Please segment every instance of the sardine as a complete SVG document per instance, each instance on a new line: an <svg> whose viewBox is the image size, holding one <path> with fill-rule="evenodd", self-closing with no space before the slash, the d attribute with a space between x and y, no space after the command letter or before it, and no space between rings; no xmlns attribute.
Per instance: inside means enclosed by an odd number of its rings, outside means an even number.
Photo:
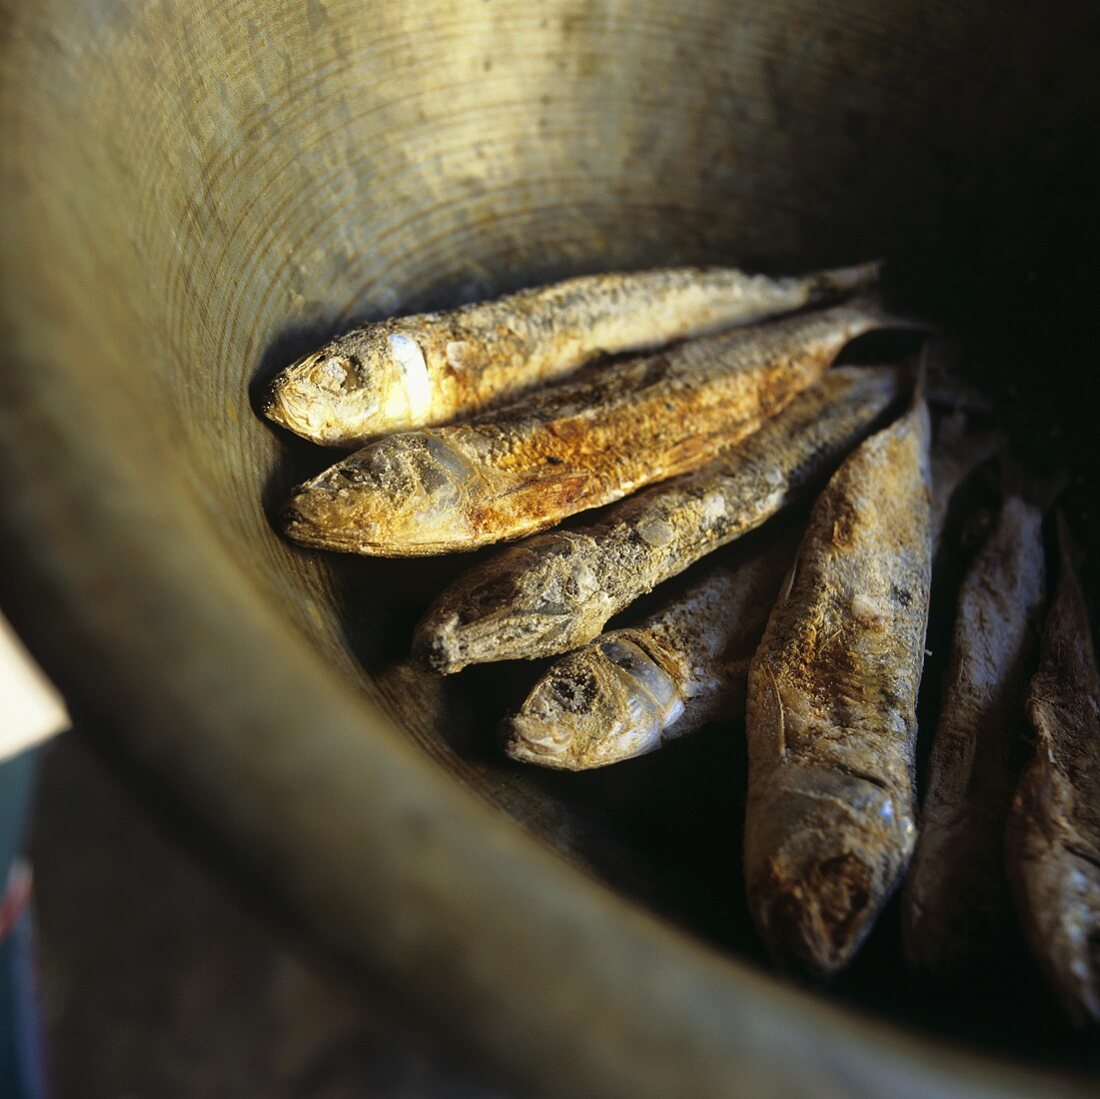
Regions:
<svg viewBox="0 0 1100 1099"><path fill-rule="evenodd" d="M645 754L714 720L734 720L743 714L747 668L797 545L800 531L795 527L758 543L751 553L734 551L734 558L706 566L701 577L657 611L635 625L606 633L557 661L538 682L516 714L508 720L505 750L514 759L547 767L577 771L595 768Z"/></svg>
<svg viewBox="0 0 1100 1099"><path fill-rule="evenodd" d="M995 954L1007 939L1012 908L1004 866L1005 822L1019 775L1026 732L1025 696L1036 650L1045 595L1041 508L1015 495L1005 500L994 528L973 561L960 590L952 650L930 762L928 781L915 853L902 894L903 943L909 964L938 975L957 973Z"/></svg>
<svg viewBox="0 0 1100 1099"><path fill-rule="evenodd" d="M614 501L646 485L694 469L753 432L822 374L837 353L855 336L890 323L875 304L860 302L691 341L663 353L609 366L595 376L534 393L521 404L475 422L391 435L370 444L299 488L284 508L282 525L291 539L315 547L386 556L425 555L467 550L533 533L577 512Z"/></svg>
<svg viewBox="0 0 1100 1099"><path fill-rule="evenodd" d="M1060 573L1056 593L1043 627L1039 667L1028 689L1027 712L1036 735L1034 756L1024 769L1010 812L1007 834L1008 870L1018 911L1033 954L1053 984L1071 1018L1080 1026L1100 1024L1100 676L1068 527L1059 516Z"/></svg>
<svg viewBox="0 0 1100 1099"><path fill-rule="evenodd" d="M635 273L585 276L444 312L420 314L366 325L333 341L284 370L272 384L262 411L274 422L318 444L355 447L380 434L443 423L513 399L519 392L568 372L602 354L641 350L759 320L865 287L876 279L880 265L872 264L777 279L726 268L677 268Z"/></svg>
<svg viewBox="0 0 1100 1099"><path fill-rule="evenodd" d="M749 671L746 724L749 758L744 869L752 912L760 935L779 964L827 977L842 968L858 948L909 863L915 837L914 759L917 693L922 670L931 568L929 418L925 400L919 396L905 416L864 442L840 467L814 505L808 528Z"/></svg>
<svg viewBox="0 0 1100 1099"><path fill-rule="evenodd" d="M820 382L796 397L779 416L697 472L665 482L616 505L594 525L550 532L505 550L466 573L429 608L414 635L414 650L420 659L438 672L452 673L471 663L554 655L596 638L606 622L637 598L716 549L755 528L829 474L849 450L871 430L876 419L901 395L904 375L896 369L842 367L828 371Z"/></svg>

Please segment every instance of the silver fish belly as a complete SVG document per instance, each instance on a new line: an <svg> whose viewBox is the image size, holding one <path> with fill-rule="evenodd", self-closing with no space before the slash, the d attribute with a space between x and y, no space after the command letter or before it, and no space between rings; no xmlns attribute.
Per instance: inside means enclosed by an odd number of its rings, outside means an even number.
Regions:
<svg viewBox="0 0 1100 1099"><path fill-rule="evenodd" d="M335 340L284 370L271 385L263 410L270 420L320 445L353 447L381 434L440 424L516 398L521 391L564 374L602 354L641 350L751 322L856 290L876 280L879 264L870 264L778 280L729 268L683 268L586 276L445 312L421 314L369 324Z"/></svg>

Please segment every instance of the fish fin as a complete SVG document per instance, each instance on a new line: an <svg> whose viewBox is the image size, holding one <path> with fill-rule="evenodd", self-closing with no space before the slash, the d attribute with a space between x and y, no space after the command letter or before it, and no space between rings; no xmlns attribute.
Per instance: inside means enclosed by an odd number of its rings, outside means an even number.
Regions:
<svg viewBox="0 0 1100 1099"><path fill-rule="evenodd" d="M881 293L876 291L862 293L848 302L846 307L873 318L877 325L884 329L889 329L938 333L940 329L936 324L925 318L901 314L889 307Z"/></svg>
<svg viewBox="0 0 1100 1099"><path fill-rule="evenodd" d="M789 598L793 589L798 571L800 559L796 556L787 573L782 586L776 600L776 607L784 604Z"/></svg>
<svg viewBox="0 0 1100 1099"><path fill-rule="evenodd" d="M923 399L927 399L927 388L929 369L929 348L932 341L927 339L921 346L917 358L914 372L913 389L913 402Z"/></svg>
<svg viewBox="0 0 1100 1099"><path fill-rule="evenodd" d="M788 753L785 732L785 714L781 695L773 673L765 663L762 669L766 677L770 691L770 708L774 709L775 731L775 742L780 760L786 760Z"/></svg>

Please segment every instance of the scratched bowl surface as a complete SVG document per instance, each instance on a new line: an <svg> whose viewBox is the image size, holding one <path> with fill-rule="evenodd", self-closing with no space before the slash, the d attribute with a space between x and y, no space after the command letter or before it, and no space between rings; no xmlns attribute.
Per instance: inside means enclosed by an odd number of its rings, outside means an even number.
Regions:
<svg viewBox="0 0 1100 1099"><path fill-rule="evenodd" d="M770 974L746 916L738 849L744 775L741 730L718 728L648 759L583 776L536 773L499 758L495 722L536 675L533 667L480 668L443 682L409 665L408 642L417 614L466 561L365 561L300 552L277 537L267 518L288 487L331 459L268 429L253 411L264 381L289 360L356 321L470 300L580 272L717 261L782 272L887 255L901 299L963 329L983 353L975 359L1030 461L1077 471L1065 505L1095 548L1093 411L1078 394L1092 314L1084 277L1096 255L1096 19L1087 6L940 2L505 0L251 2L99 0L2 1L2 47L2 527L4 604L83 716L108 729L120 756L316 937L362 971L393 983L520 1082L547 1094L694 1095L1069 1094L1096 1084L1097 1061L1065 1029L1030 969L949 992L919 987L899 967L891 912L850 974L827 995L786 985Z"/></svg>

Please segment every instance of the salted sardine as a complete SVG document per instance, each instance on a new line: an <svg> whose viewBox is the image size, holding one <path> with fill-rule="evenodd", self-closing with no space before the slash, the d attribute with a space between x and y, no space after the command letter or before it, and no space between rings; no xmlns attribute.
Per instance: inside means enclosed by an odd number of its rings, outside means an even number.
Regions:
<svg viewBox="0 0 1100 1099"><path fill-rule="evenodd" d="M577 771L591 769L645 754L716 719L733 720L743 714L747 668L796 547L800 531L795 527L758 543L750 554L733 550L733 558L707 566L698 580L638 624L606 633L561 658L543 675L516 714L507 721L506 751L514 759L547 767Z"/></svg>
<svg viewBox="0 0 1100 1099"><path fill-rule="evenodd" d="M890 323L875 304L857 302L695 340L662 353L609 366L592 377L533 393L521 404L475 422L391 435L370 444L299 488L284 508L282 519L287 535L304 545L381 556L412 556L467 550L533 533L577 512L612 502L650 483L698 468L722 449L747 437L821 376L841 348L855 336Z"/></svg>
<svg viewBox="0 0 1100 1099"><path fill-rule="evenodd" d="M922 670L931 565L929 419L925 401L919 397L903 417L862 444L838 469L813 507L809 525L749 671L746 723L749 759L744 866L750 904L759 933L779 964L825 977L836 972L851 958L899 881L910 858L915 837L914 759L917 694Z"/></svg>
<svg viewBox="0 0 1100 1099"><path fill-rule="evenodd" d="M443 423L513 398L523 390L567 372L602 354L642 350L752 322L864 287L876 279L879 265L868 264L789 278L771 278L728 268L675 268L634 273L585 276L444 312L419 314L366 325L335 340L284 370L271 385L263 410L271 420L318 444L355 447L380 434Z"/></svg>
<svg viewBox="0 0 1100 1099"><path fill-rule="evenodd" d="M721 546L755 528L815 484L821 482L899 396L905 383L903 374L896 369L840 367L827 372L820 382L795 398L783 412L737 446L694 473L668 481L617 504L596 523L581 528L549 532L505 550L466 573L429 608L416 631L413 647L419 658L440 673L452 673L471 663L554 655L596 638L607 621L637 598Z"/></svg>
<svg viewBox="0 0 1100 1099"><path fill-rule="evenodd" d="M1018 911L1033 954L1057 990L1069 1016L1079 1025L1100 1024L1100 676L1068 527L1059 519L1060 571L1055 597L1047 614L1042 633L1039 668L1030 685L1026 709L1036 736L1034 755L1026 767L1013 800L1007 833L1008 869Z"/></svg>
<svg viewBox="0 0 1100 1099"><path fill-rule="evenodd" d="M1037 646L1044 599L1044 571L1041 508L1014 494L1005 500L993 530L971 564L960 590L950 661L931 758L917 844L902 894L903 943L908 962L920 969L940 975L954 974L995 954L1007 939L1012 908L1004 866L1005 822L1019 776L1027 723L1024 700Z"/></svg>

